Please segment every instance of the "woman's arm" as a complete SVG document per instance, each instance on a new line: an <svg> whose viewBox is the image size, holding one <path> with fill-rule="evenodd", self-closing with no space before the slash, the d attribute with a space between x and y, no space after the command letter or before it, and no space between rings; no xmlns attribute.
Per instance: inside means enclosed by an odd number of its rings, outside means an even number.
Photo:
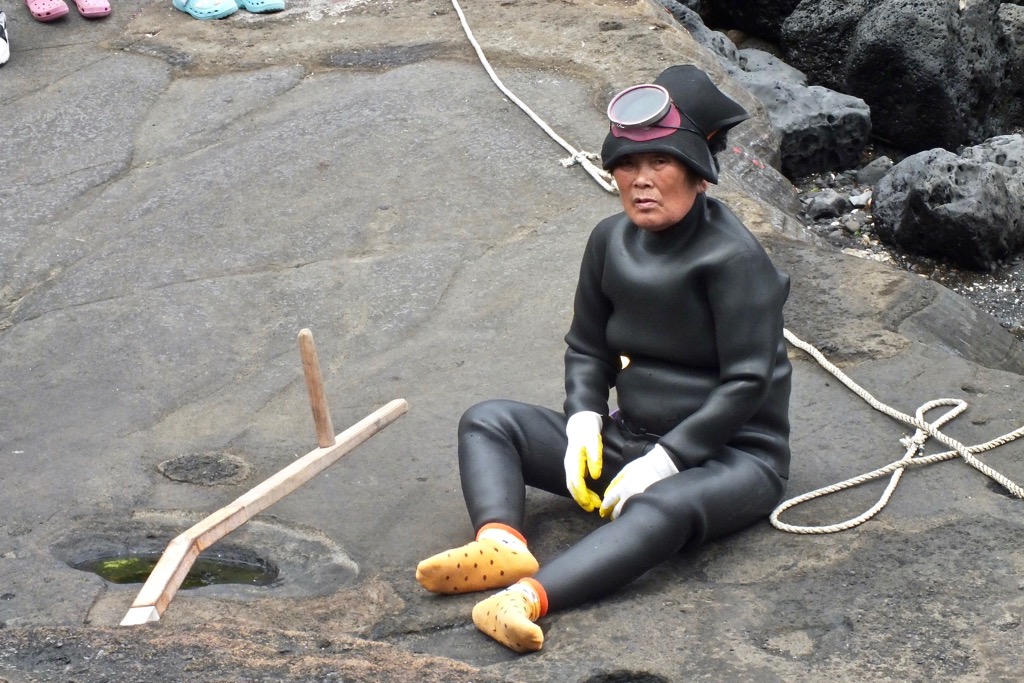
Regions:
<svg viewBox="0 0 1024 683"><path fill-rule="evenodd" d="M603 222L591 233L583 258L574 301L573 318L570 329L565 338L567 349L565 356L565 378L566 398L563 408L568 416L581 411L592 411L603 415L607 415L609 392L619 368L618 354L609 348L605 334L608 320L612 311L611 301L604 294L601 288L607 230Z"/></svg>

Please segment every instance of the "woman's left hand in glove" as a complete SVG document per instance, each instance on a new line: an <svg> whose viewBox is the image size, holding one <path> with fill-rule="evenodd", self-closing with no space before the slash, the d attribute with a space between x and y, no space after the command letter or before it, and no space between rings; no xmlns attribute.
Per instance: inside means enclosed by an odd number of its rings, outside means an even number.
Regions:
<svg viewBox="0 0 1024 683"><path fill-rule="evenodd" d="M601 518L610 516L613 520L619 516L626 501L632 496L643 491L656 482L679 472L678 468L663 447L657 444L650 452L628 463L611 482L605 492L600 509Z"/></svg>

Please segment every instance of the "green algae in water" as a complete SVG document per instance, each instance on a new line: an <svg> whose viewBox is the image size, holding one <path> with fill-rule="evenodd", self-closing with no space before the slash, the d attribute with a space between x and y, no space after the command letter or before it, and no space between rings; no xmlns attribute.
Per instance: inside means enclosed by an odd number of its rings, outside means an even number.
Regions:
<svg viewBox="0 0 1024 683"><path fill-rule="evenodd" d="M181 585L181 590L221 584L238 584L264 586L272 585L278 579L278 571L272 564L261 562L249 562L237 560L197 558ZM160 557L155 555L141 555L139 556L117 556L103 557L78 564L74 568L97 574L109 582L120 584L145 583Z"/></svg>

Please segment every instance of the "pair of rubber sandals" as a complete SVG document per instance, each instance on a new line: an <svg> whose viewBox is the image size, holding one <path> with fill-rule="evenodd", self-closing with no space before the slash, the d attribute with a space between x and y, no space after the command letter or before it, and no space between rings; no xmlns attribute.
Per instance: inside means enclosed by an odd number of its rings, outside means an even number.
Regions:
<svg viewBox="0 0 1024 683"><path fill-rule="evenodd" d="M173 7L197 19L219 19L227 17L242 8L254 13L263 13L281 11L285 9L285 0L172 0Z"/></svg>
<svg viewBox="0 0 1024 683"><path fill-rule="evenodd" d="M42 22L50 22L67 15L69 11L68 5L62 0L25 0L33 18ZM111 14L111 7L108 0L73 0L80 14L86 18L101 18Z"/></svg>

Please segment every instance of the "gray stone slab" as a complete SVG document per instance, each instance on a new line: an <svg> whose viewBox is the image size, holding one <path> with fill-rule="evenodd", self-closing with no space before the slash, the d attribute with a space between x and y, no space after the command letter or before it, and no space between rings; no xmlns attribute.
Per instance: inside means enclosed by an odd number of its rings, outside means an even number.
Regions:
<svg viewBox="0 0 1024 683"><path fill-rule="evenodd" d="M23 7L11 8L13 60L3 67L0 116L9 132L0 159L0 488L0 680L176 680L184 666L192 681L327 680L330 672L354 681L1012 680L1020 666L1022 504L961 461L909 470L886 510L859 529L832 536L789 536L764 525L673 559L605 601L545 617L545 650L518 657L476 632L468 620L474 597L425 595L412 578L419 559L469 538L455 461L455 427L463 409L498 395L558 407L562 401L561 360L580 254L591 227L620 204L581 171L558 163L567 154L497 89L477 63L450 4L442 0L346 2L293 0L281 15L238 14L219 22L196 22L163 2L118 2L109 20L35 25ZM821 249L806 239L794 215L792 190L766 160L777 156L777 139L755 99L723 80L756 114L723 157L723 183L712 190L735 207L794 281L786 325L823 350L874 395L906 413L934 397L965 398L971 406L946 432L972 446L1024 423L1019 342L956 296L908 274ZM288 589L181 591L159 623L140 630L116 627L140 586L117 586L69 566L70 559L118 537L160 544L312 449L316 443L295 339L304 326L314 333L337 432L395 397L409 400L410 413L229 538L259 549L286 568ZM590 151L600 149L605 98L617 87L646 79L671 62L693 61L715 72L715 62L652 3L462 3L507 84L570 142ZM792 492L794 496L900 459L908 428L873 410L795 349ZM528 536L542 562L600 523L563 498L531 491ZM171 480L158 467L176 456L211 453L245 462L248 478L207 485ZM877 482L797 508L785 516L792 523L830 523L858 514L878 498ZM979 456L1015 481L1024 480L1018 445Z"/></svg>

